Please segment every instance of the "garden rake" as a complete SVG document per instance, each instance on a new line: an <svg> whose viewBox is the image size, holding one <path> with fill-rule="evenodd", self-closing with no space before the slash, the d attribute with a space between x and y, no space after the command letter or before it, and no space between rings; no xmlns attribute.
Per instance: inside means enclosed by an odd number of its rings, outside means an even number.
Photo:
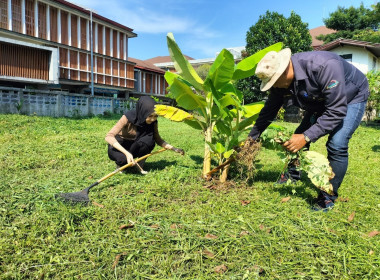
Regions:
<svg viewBox="0 0 380 280"><path fill-rule="evenodd" d="M105 180L111 177L117 173L129 167L133 166L133 163L129 163L119 168L105 176L94 183L88 187L82 190L83 191L68 193L62 193L56 194L56 197L59 198L63 199L64 202L75 204L76 203L80 203L86 205L90 202L89 195L88 197L90 189L94 187ZM166 150L165 148L152 153L146 155L141 157L134 161L136 162L136 163L145 159L155 154L161 153L162 152Z"/></svg>

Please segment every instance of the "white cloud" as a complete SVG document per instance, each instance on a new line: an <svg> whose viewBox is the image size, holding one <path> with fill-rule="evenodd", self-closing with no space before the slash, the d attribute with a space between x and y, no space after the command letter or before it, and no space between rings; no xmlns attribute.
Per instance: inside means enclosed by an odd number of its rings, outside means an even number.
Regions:
<svg viewBox="0 0 380 280"><path fill-rule="evenodd" d="M176 11L177 14L170 14L170 10L176 10L174 4L163 7L162 5L156 5L155 1L150 2L150 6L144 6L144 2L131 0L127 1L110 0L106 1L100 0L76 0L72 2L82 6L94 9L99 14L131 28L138 33L147 33L154 34L171 32L178 33L193 33L196 28L196 21L188 16L180 16L180 12ZM162 9L168 6L173 8L170 8ZM212 32L208 32L207 33L212 34Z"/></svg>
<svg viewBox="0 0 380 280"><path fill-rule="evenodd" d="M188 5L196 3L202 5L202 0L167 0L163 2L162 0L151 0L147 1L137 0L110 0L106 1L102 0L74 0L73 3L92 9L100 15L115 21L131 28L137 33L139 37L146 36L157 34L161 34L165 35L169 32L173 32L178 43L184 52L193 52L200 53L199 56L208 57L214 57L216 52L220 51L223 47L216 43L216 39L224 37L219 31L215 31L211 26L212 22L210 18L197 19L197 15L190 10Z"/></svg>

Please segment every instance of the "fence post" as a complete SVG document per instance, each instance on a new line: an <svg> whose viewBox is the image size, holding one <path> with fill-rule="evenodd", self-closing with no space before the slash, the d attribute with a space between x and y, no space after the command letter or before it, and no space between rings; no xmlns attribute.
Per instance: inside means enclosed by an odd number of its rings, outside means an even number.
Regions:
<svg viewBox="0 0 380 280"><path fill-rule="evenodd" d="M56 96L56 109L57 117L63 117L64 115L62 103L62 94L60 93L59 92Z"/></svg>
<svg viewBox="0 0 380 280"><path fill-rule="evenodd" d="M19 103L16 105L17 113L20 114L24 111L25 112L27 111L22 109L24 109L24 95L22 90L19 90L18 93L18 97Z"/></svg>
<svg viewBox="0 0 380 280"><path fill-rule="evenodd" d="M87 112L86 116L90 116L91 113L92 115L91 108L90 104L93 99L93 97L91 96L87 96Z"/></svg>
<svg viewBox="0 0 380 280"><path fill-rule="evenodd" d="M115 113L115 99L113 98L111 98L111 108L110 109L111 113Z"/></svg>

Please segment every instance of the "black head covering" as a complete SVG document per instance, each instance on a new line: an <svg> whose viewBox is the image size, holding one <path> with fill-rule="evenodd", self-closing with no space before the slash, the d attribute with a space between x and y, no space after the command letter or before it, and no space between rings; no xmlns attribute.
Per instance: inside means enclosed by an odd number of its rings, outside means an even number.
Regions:
<svg viewBox="0 0 380 280"><path fill-rule="evenodd" d="M154 112L154 107L156 103L151 97L147 96L142 96L144 97L139 98L138 103L137 101L136 109L127 111L124 115L127 117L128 121L134 124L137 128L136 141L140 141L143 142L149 146L154 146L155 143L154 138L154 126L155 122L148 124L146 122L146 118Z"/></svg>

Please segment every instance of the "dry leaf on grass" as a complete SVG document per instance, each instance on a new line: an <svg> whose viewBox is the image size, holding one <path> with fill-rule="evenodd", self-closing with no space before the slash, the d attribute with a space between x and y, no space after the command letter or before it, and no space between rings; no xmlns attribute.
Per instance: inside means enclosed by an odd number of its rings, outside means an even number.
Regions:
<svg viewBox="0 0 380 280"><path fill-rule="evenodd" d="M128 253L124 252L123 253L116 255L115 259L112 266L112 270L113 268L114 270L117 265L122 256L126 255Z"/></svg>
<svg viewBox="0 0 380 280"><path fill-rule="evenodd" d="M282 199L281 202L283 203L287 202L292 198L290 197L286 197Z"/></svg>
<svg viewBox="0 0 380 280"><path fill-rule="evenodd" d="M337 201L344 202L348 202L349 200L348 196L347 198L338 197Z"/></svg>
<svg viewBox="0 0 380 280"><path fill-rule="evenodd" d="M209 233L205 235L205 238L208 239L217 239L218 237L218 236L211 234L209 234Z"/></svg>
<svg viewBox="0 0 380 280"><path fill-rule="evenodd" d="M204 249L202 253L204 255L209 258L214 258L215 256L212 252L206 249Z"/></svg>
<svg viewBox="0 0 380 280"><path fill-rule="evenodd" d="M240 237L247 235L249 235L249 231L243 231L240 233Z"/></svg>
<svg viewBox="0 0 380 280"><path fill-rule="evenodd" d="M126 225L125 223L123 226L122 224L119 228L120 230L125 229L133 228L134 226L134 224L128 224Z"/></svg>
<svg viewBox="0 0 380 280"><path fill-rule="evenodd" d="M222 274L223 274L227 271L227 267L223 264L221 265L220 265L214 268L215 273Z"/></svg>
<svg viewBox="0 0 380 280"><path fill-rule="evenodd" d="M368 254L371 255L375 254L374 253L373 249L372 251L371 249Z"/></svg>
<svg viewBox="0 0 380 280"><path fill-rule="evenodd" d="M245 206L251 203L251 201L249 200L242 200L240 201L243 207L244 206Z"/></svg>
<svg viewBox="0 0 380 280"><path fill-rule="evenodd" d="M158 224L154 224L149 227L153 229L158 229L159 227L159 225Z"/></svg>
<svg viewBox="0 0 380 280"><path fill-rule="evenodd" d="M355 215L355 211L353 212L352 212L348 218L348 222L350 222L354 220Z"/></svg>
<svg viewBox="0 0 380 280"><path fill-rule="evenodd" d="M262 224L260 224L259 229L263 231L267 231L265 232L268 234L272 232L271 228L267 228Z"/></svg>
<svg viewBox="0 0 380 280"><path fill-rule="evenodd" d="M102 208L104 208L104 205L98 203L94 201L92 201L92 204L95 206Z"/></svg>
<svg viewBox="0 0 380 280"><path fill-rule="evenodd" d="M380 234L380 231L374 230L376 231L373 231L369 233L368 234L369 237L373 237L379 234Z"/></svg>

